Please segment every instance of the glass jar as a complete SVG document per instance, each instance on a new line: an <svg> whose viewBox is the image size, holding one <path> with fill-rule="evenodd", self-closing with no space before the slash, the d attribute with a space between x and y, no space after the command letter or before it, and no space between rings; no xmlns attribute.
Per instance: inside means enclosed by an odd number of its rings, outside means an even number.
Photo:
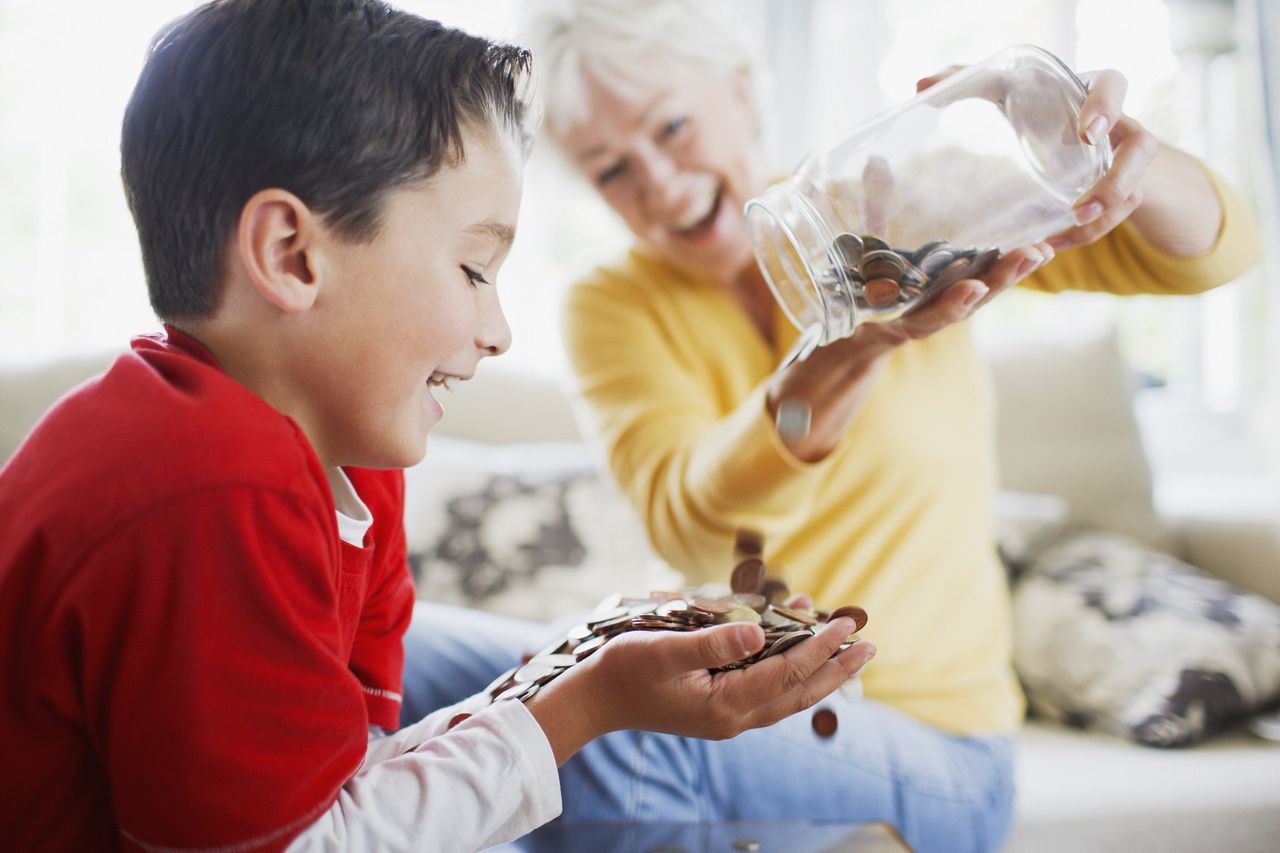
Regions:
<svg viewBox="0 0 1280 853"><path fill-rule="evenodd" d="M1078 119L1087 90L1073 72L1051 53L1031 45L1017 45L957 72L807 158L791 177L746 203L746 216L756 259L775 297L812 346L850 336L859 323L894 320L962 279L981 276L1004 251L1036 242L1074 225L1072 204L1110 168L1111 149L1105 137L1092 146L1080 139Z"/></svg>

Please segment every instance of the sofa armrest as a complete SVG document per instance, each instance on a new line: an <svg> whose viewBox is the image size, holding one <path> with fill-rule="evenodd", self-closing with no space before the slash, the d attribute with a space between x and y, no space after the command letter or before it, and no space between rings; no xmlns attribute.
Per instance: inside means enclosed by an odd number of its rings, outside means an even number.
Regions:
<svg viewBox="0 0 1280 853"><path fill-rule="evenodd" d="M1255 514L1226 517L1187 514L1166 516L1174 531L1180 556L1191 564L1235 585L1280 603L1280 511L1267 515L1260 511Z"/></svg>

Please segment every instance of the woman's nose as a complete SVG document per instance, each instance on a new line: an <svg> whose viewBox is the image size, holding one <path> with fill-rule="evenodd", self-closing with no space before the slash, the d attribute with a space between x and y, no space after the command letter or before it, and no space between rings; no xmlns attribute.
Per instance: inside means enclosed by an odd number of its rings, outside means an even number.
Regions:
<svg viewBox="0 0 1280 853"><path fill-rule="evenodd" d="M677 177L679 173L679 167L666 153L655 147L639 158L643 177L643 190L647 209L651 212L664 213L679 197Z"/></svg>

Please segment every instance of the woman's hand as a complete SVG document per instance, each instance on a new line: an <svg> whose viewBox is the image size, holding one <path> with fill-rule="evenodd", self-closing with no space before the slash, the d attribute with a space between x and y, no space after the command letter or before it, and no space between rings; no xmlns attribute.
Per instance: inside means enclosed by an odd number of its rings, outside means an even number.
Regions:
<svg viewBox="0 0 1280 853"><path fill-rule="evenodd" d="M858 673L875 652L873 645L859 641L834 658L830 657L855 629L853 620L843 617L823 626L813 638L746 668L712 674L708 670L742 660L763 648L764 636L758 625L732 623L690 632L631 632L618 636L530 699L527 706L545 729L560 764L592 738L616 729L636 729L714 739L730 738L750 728L766 726L813 705Z"/></svg>
<svg viewBox="0 0 1280 853"><path fill-rule="evenodd" d="M775 416L782 400L802 401L810 407L809 430L803 435L782 437L790 452L799 460L810 462L822 459L836 446L861 408L891 350L910 341L924 339L970 317L978 309L1053 258L1055 250L1046 242L1009 251L998 260L982 278L957 281L928 303L891 322L861 324L851 337L817 349L807 360L793 363L773 374L766 398L770 413Z"/></svg>
<svg viewBox="0 0 1280 853"><path fill-rule="evenodd" d="M1082 107L1077 130L1081 141L1094 146L1109 138L1113 151L1113 164L1109 171L1073 204L1077 225L1051 237L1048 242L1058 251L1095 242L1133 214L1143 202L1143 188L1150 168L1160 147L1154 136L1135 120L1123 114L1122 107L1128 84L1123 75L1112 69L1084 75L1088 93Z"/></svg>
<svg viewBox="0 0 1280 853"><path fill-rule="evenodd" d="M1106 70L1083 75L1089 91L1082 109L1078 128L1082 142L1097 144L1106 134L1113 148L1113 165L1109 171L1074 204L1078 225L1051 237L1048 242L1058 250L1086 245L1099 239L1126 220L1152 245L1171 254L1189 256L1206 252L1214 245L1222 224L1222 205L1202 164L1190 155L1162 144L1138 122L1121 111L1128 83L1118 71Z"/></svg>

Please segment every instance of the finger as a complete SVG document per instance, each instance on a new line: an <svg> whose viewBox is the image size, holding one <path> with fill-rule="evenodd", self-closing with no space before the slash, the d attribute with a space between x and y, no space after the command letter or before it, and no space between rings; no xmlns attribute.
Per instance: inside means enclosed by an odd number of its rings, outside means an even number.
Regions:
<svg viewBox="0 0 1280 853"><path fill-rule="evenodd" d="M1124 99L1127 92L1127 81L1123 74L1114 70L1102 70L1082 75L1087 92L1078 121L1078 130L1081 140L1092 145L1098 145L1121 118Z"/></svg>
<svg viewBox="0 0 1280 853"><path fill-rule="evenodd" d="M1074 209L1077 225L1087 225L1099 219L1124 203L1138 190L1158 150L1158 143L1155 137L1134 119L1124 116L1118 123L1112 136L1115 144L1112 166L1106 174L1075 202Z"/></svg>
<svg viewBox="0 0 1280 853"><path fill-rule="evenodd" d="M798 593L785 600L784 606L791 609L812 610L814 606L813 598L808 593Z"/></svg>
<svg viewBox="0 0 1280 853"><path fill-rule="evenodd" d="M1046 241L1009 252L1000 260L1004 262L998 270L994 267L985 277L989 286L989 292L971 308L970 313L978 310L997 296L1023 280L1056 256L1056 250Z"/></svg>
<svg viewBox="0 0 1280 853"><path fill-rule="evenodd" d="M1047 243L1057 251L1089 244L1096 241L1112 230L1132 214L1142 202L1143 196L1142 191L1137 191L1121 204L1111 209L1102 217L1084 225L1069 229L1050 238Z"/></svg>
<svg viewBox="0 0 1280 853"><path fill-rule="evenodd" d="M752 692L748 694L760 698L777 695L793 690L806 680L833 655L855 629L853 619L842 617L826 624L814 636L799 643L782 653L768 658L755 664L747 670L742 681Z"/></svg>
<svg viewBox="0 0 1280 853"><path fill-rule="evenodd" d="M964 66L957 64L953 64L929 76L919 79L916 83L916 93L921 92L960 70Z"/></svg>
<svg viewBox="0 0 1280 853"><path fill-rule="evenodd" d="M675 673L718 668L740 661L760 650L764 642L764 634L759 626L747 623L732 623L686 633L673 633L656 641L662 651L657 657L667 671Z"/></svg>
<svg viewBox="0 0 1280 853"><path fill-rule="evenodd" d="M811 707L829 695L850 679L856 676L875 655L877 649L870 643L861 641L854 644L834 658L826 661L814 671L811 676L791 690L760 705L749 714L750 724L754 726L768 725Z"/></svg>
<svg viewBox="0 0 1280 853"><path fill-rule="evenodd" d="M926 338L953 324L966 319L974 306L988 294L990 289L985 282L975 279L966 279L957 282L949 287L929 303L903 316L897 323L908 339L920 339Z"/></svg>
<svg viewBox="0 0 1280 853"><path fill-rule="evenodd" d="M1046 242L1009 251L1002 255L980 279L966 279L951 285L931 303L903 317L900 323L908 336L917 339L928 337L945 327L968 317L977 309L1027 276L1053 256L1053 250Z"/></svg>

